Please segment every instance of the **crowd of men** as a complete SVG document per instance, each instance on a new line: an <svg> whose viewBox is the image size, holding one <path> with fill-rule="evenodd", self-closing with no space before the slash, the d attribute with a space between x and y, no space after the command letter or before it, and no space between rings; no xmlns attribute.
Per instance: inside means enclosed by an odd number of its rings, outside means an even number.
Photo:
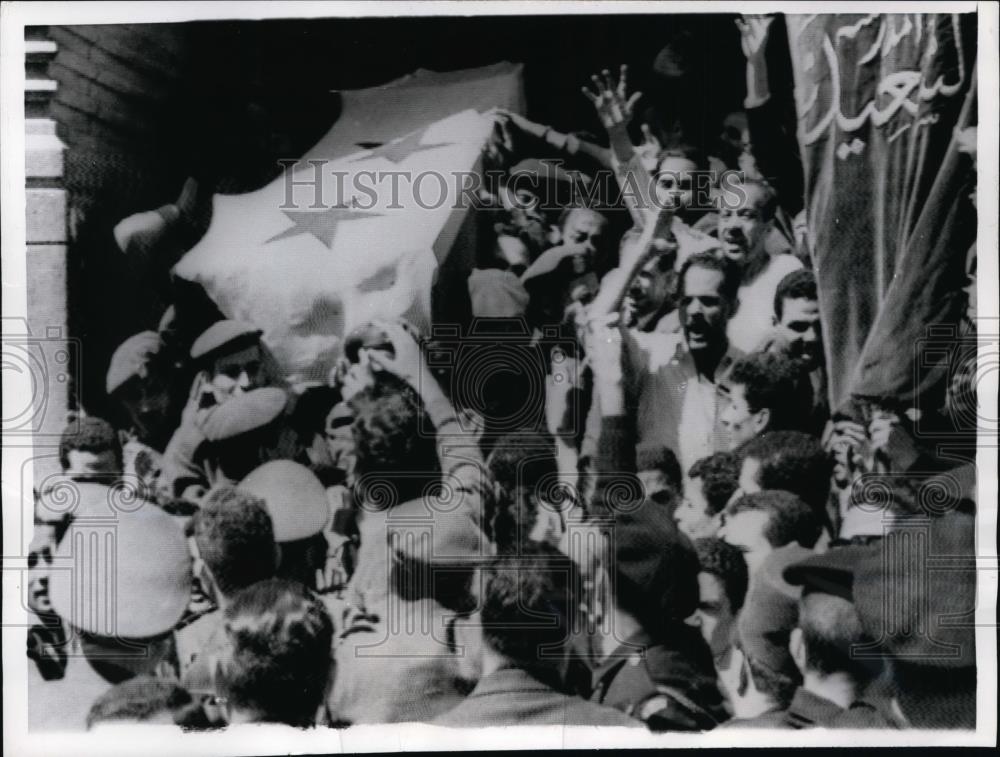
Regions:
<svg viewBox="0 0 1000 757"><path fill-rule="evenodd" d="M440 369L441 342L397 320L376 321L345 336L340 364L324 386L287 387L270 359L259 326L227 319L206 323L193 340L180 336L181 303L167 312L159 329L129 337L112 356L105 386L125 422L82 416L70 423L59 452L64 475L36 491L36 536L32 549L29 714L33 729L103 728L117 722L175 723L196 730L252 721L328 727L413 721L447 726L596 725L693 732L721 728L973 728L976 714L974 531L976 474L971 460L939 457L931 427L953 435L954 407L976 405L968 373L952 377L940 409L905 407L889 398L854 410L829 406L817 285L802 229L803 200L756 150L760 114L731 113L713 155L689 145L682 128L633 121L624 72L619 79L604 72L588 90L612 147L502 112L487 156L508 170L467 285L479 340L492 327L491 357L523 368L486 373L458 360ZM651 205L550 205L601 170L652 178ZM555 156L570 168L521 181L518 165ZM758 60L747 109L767 107ZM929 570L930 555L950 555L957 570ZM742 21L744 34L760 33L767 20Z"/></svg>

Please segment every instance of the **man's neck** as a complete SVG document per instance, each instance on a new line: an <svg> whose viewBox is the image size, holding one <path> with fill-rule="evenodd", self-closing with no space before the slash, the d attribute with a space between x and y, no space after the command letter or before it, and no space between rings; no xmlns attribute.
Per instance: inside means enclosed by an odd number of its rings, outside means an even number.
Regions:
<svg viewBox="0 0 1000 757"><path fill-rule="evenodd" d="M484 678L504 668L511 667L511 665L507 659L494 651L484 644L482 649L481 678Z"/></svg>
<svg viewBox="0 0 1000 757"><path fill-rule="evenodd" d="M713 383L715 382L715 373L725 354L728 349L728 341L724 340L721 344L717 346L695 351L689 350L697 372Z"/></svg>
<svg viewBox="0 0 1000 757"><path fill-rule="evenodd" d="M857 688L855 682L847 675L843 673L835 673L824 676L812 671L806 671L803 681L803 688L813 694L833 702L844 709L849 708L857 698Z"/></svg>

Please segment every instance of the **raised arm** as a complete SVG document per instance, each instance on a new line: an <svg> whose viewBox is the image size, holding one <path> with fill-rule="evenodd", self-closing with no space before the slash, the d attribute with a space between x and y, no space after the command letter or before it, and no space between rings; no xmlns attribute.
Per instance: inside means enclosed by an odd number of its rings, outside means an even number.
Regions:
<svg viewBox="0 0 1000 757"><path fill-rule="evenodd" d="M373 369L395 375L406 382L417 391L423 401L425 410L435 429L437 450L443 481L477 524L482 528L483 516L483 500L485 493L485 467L476 435L466 430L452 404L444 393L430 369L415 338L400 323L378 322L377 326L383 329L393 347L394 357L383 351L371 351L370 358Z"/></svg>

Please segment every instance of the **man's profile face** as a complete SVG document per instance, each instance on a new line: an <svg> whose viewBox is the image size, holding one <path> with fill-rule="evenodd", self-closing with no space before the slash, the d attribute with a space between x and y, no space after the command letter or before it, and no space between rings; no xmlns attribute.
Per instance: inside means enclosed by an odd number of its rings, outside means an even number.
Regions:
<svg viewBox="0 0 1000 757"><path fill-rule="evenodd" d="M810 371L822 365L823 359L819 304L817 300L803 298L783 299L781 318L777 321L775 329L779 337L787 346L788 356L799 362L805 370Z"/></svg>
<svg viewBox="0 0 1000 757"><path fill-rule="evenodd" d="M694 203L696 174L698 169L697 165L691 160L678 156L670 156L663 158L657 169L655 191L658 206L679 210L691 208Z"/></svg>
<svg viewBox="0 0 1000 757"><path fill-rule="evenodd" d="M656 256L645 264L636 275L630 284L628 295L634 304L636 313L641 317L657 311L664 303L669 295L674 275L673 267L666 262L661 260L660 256Z"/></svg>
<svg viewBox="0 0 1000 757"><path fill-rule="evenodd" d="M698 574L699 592L699 605L694 615L702 635L715 657L722 654L728 646L735 618L722 581L718 575L702 571Z"/></svg>
<svg viewBox="0 0 1000 757"><path fill-rule="evenodd" d="M763 209L767 199L766 191L757 184L740 185L738 201L732 205L724 203L719 212L718 235L724 256L742 266L750 252L762 242L771 225L770 218L765 218Z"/></svg>
<svg viewBox="0 0 1000 757"><path fill-rule="evenodd" d="M259 345L252 345L240 350L220 356L214 361L209 381L217 401L222 402L237 394L244 393L260 387L262 383L262 358Z"/></svg>
<svg viewBox="0 0 1000 757"><path fill-rule="evenodd" d="M753 575L773 549L764 534L770 517L767 512L760 510L744 510L734 515L729 513L724 514L723 521L717 535L731 545L740 549L744 556L750 574Z"/></svg>
<svg viewBox="0 0 1000 757"><path fill-rule="evenodd" d="M692 352L715 349L725 343L727 322L731 312L732 304L724 296L722 292L724 276L721 271L705 268L696 265L689 268L685 273L679 308L679 316L688 346Z"/></svg>
<svg viewBox="0 0 1000 757"><path fill-rule="evenodd" d="M724 405L719 416L720 422L729 434L729 449L733 450L765 430L767 423L767 414L765 410L753 411L747 402L744 385L732 383L728 388L728 400Z"/></svg>
<svg viewBox="0 0 1000 757"><path fill-rule="evenodd" d="M690 477L685 480L684 497L675 510L674 517L679 529L692 540L700 538L715 536L717 528L716 518L709 513L709 505L703 494L701 477Z"/></svg>
<svg viewBox="0 0 1000 757"><path fill-rule="evenodd" d="M602 249L607 223L606 219L599 213L584 209L573 209L565 220L562 231L562 244L572 244L583 245L588 252L591 258Z"/></svg>

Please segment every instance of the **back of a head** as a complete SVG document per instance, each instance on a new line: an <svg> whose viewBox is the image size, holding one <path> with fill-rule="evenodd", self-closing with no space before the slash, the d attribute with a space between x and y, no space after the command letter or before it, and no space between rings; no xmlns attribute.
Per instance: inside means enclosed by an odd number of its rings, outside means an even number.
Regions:
<svg viewBox="0 0 1000 757"><path fill-rule="evenodd" d="M639 508L633 511L617 513L611 538L614 555L614 598L616 606L636 619L646 632L657 637L674 623L681 622L697 609L699 593L698 580L699 567L697 555L689 539L679 531L669 511L647 499Z"/></svg>
<svg viewBox="0 0 1000 757"><path fill-rule="evenodd" d="M112 457L116 466L116 472L120 473L123 456L121 444L117 434L111 424L98 417L86 416L69 423L62 433L59 448L59 460L64 472L70 468L70 453L75 450L98 456L106 454Z"/></svg>
<svg viewBox="0 0 1000 757"><path fill-rule="evenodd" d="M808 399L800 380L800 371L794 362L784 354L772 352L759 352L749 354L735 362L726 380L729 385L738 385L743 387L745 399L750 411L755 413L766 408L771 416L766 428L771 431L796 430L809 422Z"/></svg>
<svg viewBox="0 0 1000 757"><path fill-rule="evenodd" d="M558 470L554 440L549 434L537 433L509 433L498 440L487 458L487 466L496 488L496 497L487 498L485 522L489 536L501 547L513 546L518 539L523 542L531 531L537 519L539 502L558 482Z"/></svg>
<svg viewBox="0 0 1000 757"><path fill-rule="evenodd" d="M771 697L782 709L788 706L794 690L801 681L801 674L794 661L789 648L790 635L797 624L801 587L792 585L782 576L785 568L810 556L811 552L796 543L778 548L765 558L749 587L744 605L737 623L738 642L746 657L757 688Z"/></svg>
<svg viewBox="0 0 1000 757"><path fill-rule="evenodd" d="M200 556L210 570L221 593L228 596L259 581L273 577L275 573L275 541L271 518L262 499L232 487L222 487L212 491L192 519L192 529Z"/></svg>
<svg viewBox="0 0 1000 757"><path fill-rule="evenodd" d="M866 683L877 671L879 667L851 652L853 647L874 641L864 632L855 604L846 598L818 591L807 591L802 596L799 606L799 626L802 631L806 654L806 668L824 677L837 673L846 673L858 683Z"/></svg>
<svg viewBox="0 0 1000 757"><path fill-rule="evenodd" d="M708 573L718 577L724 588L731 610L734 615L742 608L745 599L749 581L748 567L740 549L716 537L695 539L694 545L698 558L701 572Z"/></svg>
<svg viewBox="0 0 1000 757"><path fill-rule="evenodd" d="M106 723L150 723L195 726L200 724L196 722L199 710L194 704L191 694L175 682L147 676L139 676L118 684L110 688L93 703L87 717L88 731Z"/></svg>
<svg viewBox="0 0 1000 757"><path fill-rule="evenodd" d="M769 431L747 442L739 451L744 459L752 459L758 462L757 481L762 489L778 489L794 493L819 512L825 508L829 493L832 464L827 453L816 438L808 434L796 431Z"/></svg>
<svg viewBox="0 0 1000 757"><path fill-rule="evenodd" d="M324 605L300 583L271 579L253 585L236 594L225 612L226 646L216 668L216 682L220 692L236 707L260 722L278 722L299 726L312 725L326 693L331 674L331 648L333 637L333 623Z"/></svg>
<svg viewBox="0 0 1000 757"><path fill-rule="evenodd" d="M791 492L778 490L766 490L742 496L727 509L727 513L733 515L743 512L756 510L768 513L768 521L762 533L772 547L777 548L790 544L797 543L806 548L812 548L818 539L822 528L822 521L819 515L800 498Z"/></svg>
<svg viewBox="0 0 1000 757"><path fill-rule="evenodd" d="M355 480L361 502L366 499L366 492L388 486L393 489L392 496L397 504L420 496L439 470L439 466L431 423L416 392L408 386L380 380L354 397L350 402L355 418L352 428L355 444Z"/></svg>
<svg viewBox="0 0 1000 757"><path fill-rule="evenodd" d="M714 516L724 509L733 495L739 487L739 480L741 461L740 456L732 452L718 452L699 460L688 470L688 478L696 478L700 480L702 493L710 509L710 514Z"/></svg>
<svg viewBox="0 0 1000 757"><path fill-rule="evenodd" d="M579 600L575 593L580 585L573 561L553 547L543 544L530 544L523 547L519 554L497 556L482 571L481 617L484 638L489 647L517 667L542 674L551 673L563 657Z"/></svg>

